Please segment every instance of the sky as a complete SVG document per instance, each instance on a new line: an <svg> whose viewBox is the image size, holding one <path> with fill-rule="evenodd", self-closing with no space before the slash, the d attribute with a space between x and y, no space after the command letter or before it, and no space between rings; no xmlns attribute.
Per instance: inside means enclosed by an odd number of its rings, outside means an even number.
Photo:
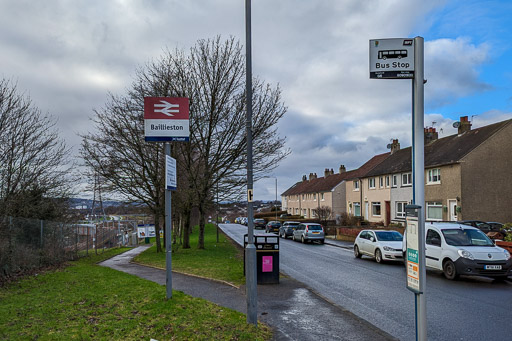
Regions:
<svg viewBox="0 0 512 341"><path fill-rule="evenodd" d="M369 39L424 37L425 44L425 125L435 127L442 137L457 133L452 124L467 115L475 128L512 118L512 39L512 1L440 0L278 0L252 0L252 51L253 75L281 88L284 102L288 110L278 126L278 133L286 138L286 147L292 151L268 177L253 184L255 200L276 200L276 178L278 196L310 172L322 177L325 167L337 171L342 164L349 170L358 168L374 155L386 152L391 139L398 139L402 147L411 146L411 80L369 80ZM44 1L0 0L0 77L15 82L19 91L30 97L36 107L56 118L60 134L77 157L81 140L78 135L93 131L93 110L103 108L109 93L123 95L130 86L136 70L153 59L158 59L166 49L188 49L200 39L233 36L245 44L245 0L48 0Z"/></svg>

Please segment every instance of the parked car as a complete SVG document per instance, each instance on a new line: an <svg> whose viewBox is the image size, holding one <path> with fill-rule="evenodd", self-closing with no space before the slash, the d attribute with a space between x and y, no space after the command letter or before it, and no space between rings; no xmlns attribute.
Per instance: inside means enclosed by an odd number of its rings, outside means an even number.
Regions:
<svg viewBox="0 0 512 341"><path fill-rule="evenodd" d="M506 250L495 245L493 241L481 230L475 227L459 223L437 222L429 222L425 224L426 267L433 269L442 271L447 279L457 279L460 275L475 276L484 276L499 279L505 279L511 274L512 266L512 259L510 253ZM404 254L405 256L406 235L404 241Z"/></svg>
<svg viewBox="0 0 512 341"><path fill-rule="evenodd" d="M254 228L257 229L265 229L266 225L266 221L265 220L261 218L256 218L258 219L254 219Z"/></svg>
<svg viewBox="0 0 512 341"><path fill-rule="evenodd" d="M493 231L491 225L485 222L476 220L466 220L464 221L459 221L458 223L475 227L486 233Z"/></svg>
<svg viewBox="0 0 512 341"><path fill-rule="evenodd" d="M378 264L386 260L399 261L403 260L402 244L403 238L402 234L396 231L388 230L362 230L358 235L354 243L354 255L357 259L364 255L373 257Z"/></svg>
<svg viewBox="0 0 512 341"><path fill-rule="evenodd" d="M492 231L496 231L501 233L505 236L509 233L511 233L512 231L510 228L506 228L505 229L504 224L497 222L487 222L491 227Z"/></svg>
<svg viewBox="0 0 512 341"><path fill-rule="evenodd" d="M322 225L315 223L300 223L295 230L292 235L292 239L295 241L300 241L303 243L310 241L317 241L323 244L324 242L325 234Z"/></svg>
<svg viewBox="0 0 512 341"><path fill-rule="evenodd" d="M266 233L279 233L279 230L281 226L281 223L278 221L271 221L267 223L266 228Z"/></svg>
<svg viewBox="0 0 512 341"><path fill-rule="evenodd" d="M286 213L285 214L281 214L280 217L281 219L285 219L293 215Z"/></svg>
<svg viewBox="0 0 512 341"><path fill-rule="evenodd" d="M300 223L299 222L291 221L287 221L283 223L279 230L279 234L281 238L285 238L285 239L290 236L293 236L293 233Z"/></svg>

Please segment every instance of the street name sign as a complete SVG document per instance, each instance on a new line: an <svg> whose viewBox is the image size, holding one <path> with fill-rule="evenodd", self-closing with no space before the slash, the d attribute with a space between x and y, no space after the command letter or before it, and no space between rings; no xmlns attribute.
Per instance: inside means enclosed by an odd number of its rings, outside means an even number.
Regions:
<svg viewBox="0 0 512 341"><path fill-rule="evenodd" d="M144 97L145 141L150 142L189 141L190 132L189 123L189 99L177 97Z"/></svg>
<svg viewBox="0 0 512 341"><path fill-rule="evenodd" d="M406 38L396 38L392 39L378 39L370 40L369 58L370 62L370 79L410 79L414 78L414 72L415 68L414 61L414 39Z"/></svg>

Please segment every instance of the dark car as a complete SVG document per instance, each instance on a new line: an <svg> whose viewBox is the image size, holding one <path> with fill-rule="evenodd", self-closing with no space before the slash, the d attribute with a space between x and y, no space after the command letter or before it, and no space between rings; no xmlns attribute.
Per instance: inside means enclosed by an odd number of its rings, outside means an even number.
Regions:
<svg viewBox="0 0 512 341"><path fill-rule="evenodd" d="M279 230L281 226L281 223L278 221L271 221L267 223L266 228L266 233L279 233Z"/></svg>
<svg viewBox="0 0 512 341"><path fill-rule="evenodd" d="M266 221L264 219L258 218L256 219L254 219L254 228L257 229L265 229L266 225Z"/></svg>
<svg viewBox="0 0 512 341"><path fill-rule="evenodd" d="M503 230L503 225L499 226L500 223L489 223L481 221L475 220L467 220L463 221L458 222L460 223L475 227L479 229L483 232L485 233L494 232L499 232L505 234L506 234L506 232L504 228Z"/></svg>
<svg viewBox="0 0 512 341"><path fill-rule="evenodd" d="M292 236L294 231L300 223L299 222L291 221L287 221L283 223L279 230L279 234L281 238L285 238L290 237Z"/></svg>

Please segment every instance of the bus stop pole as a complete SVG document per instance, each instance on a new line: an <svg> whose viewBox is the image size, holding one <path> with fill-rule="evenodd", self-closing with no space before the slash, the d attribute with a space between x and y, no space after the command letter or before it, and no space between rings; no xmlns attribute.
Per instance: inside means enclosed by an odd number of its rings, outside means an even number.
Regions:
<svg viewBox="0 0 512 341"><path fill-rule="evenodd" d="M415 51L414 56L415 73L413 81L413 116L412 120L413 126L413 203L424 208L425 208L425 178L424 155L424 39L421 37L416 37L414 47ZM418 253L419 261L419 282L420 292L415 294L416 330L416 340L423 341L427 341L427 325L426 302L425 294L426 284L425 251L425 214L426 210L422 209L418 217L418 225L419 247Z"/></svg>

